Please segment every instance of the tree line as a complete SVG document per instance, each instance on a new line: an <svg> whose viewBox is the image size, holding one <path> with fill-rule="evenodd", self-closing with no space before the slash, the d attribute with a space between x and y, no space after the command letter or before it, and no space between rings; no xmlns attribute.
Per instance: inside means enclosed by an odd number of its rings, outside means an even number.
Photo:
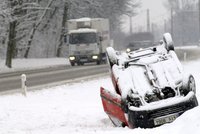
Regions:
<svg viewBox="0 0 200 134"><path fill-rule="evenodd" d="M121 20L120 16L124 14L133 14L135 13L134 9L138 7L139 3L135 0L1 0L0 5L0 57L6 59L6 64L10 69L12 66L12 58L38 58L59 57L68 55L64 48L66 47L63 43L63 35L66 31L65 23L69 19L74 19L84 17L98 17L109 18L112 34L120 28Z"/></svg>

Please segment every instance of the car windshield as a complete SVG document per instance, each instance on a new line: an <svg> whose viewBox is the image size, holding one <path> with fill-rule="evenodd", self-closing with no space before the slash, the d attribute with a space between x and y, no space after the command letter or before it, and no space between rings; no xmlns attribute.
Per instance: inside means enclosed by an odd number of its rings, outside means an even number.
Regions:
<svg viewBox="0 0 200 134"><path fill-rule="evenodd" d="M75 44L88 43L93 43L97 42L97 40L96 33L72 33L71 35L70 33L69 40L70 45L71 44Z"/></svg>

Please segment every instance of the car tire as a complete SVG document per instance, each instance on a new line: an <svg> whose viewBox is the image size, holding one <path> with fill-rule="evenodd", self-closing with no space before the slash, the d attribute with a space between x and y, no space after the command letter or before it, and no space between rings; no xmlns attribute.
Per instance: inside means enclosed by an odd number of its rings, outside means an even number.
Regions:
<svg viewBox="0 0 200 134"><path fill-rule="evenodd" d="M183 84L181 90L182 88L182 92L185 96L186 95L191 91L194 91L192 92L196 93L196 87L195 80L193 76L194 75L189 74L189 75L184 76L183 80Z"/></svg>
<svg viewBox="0 0 200 134"><path fill-rule="evenodd" d="M171 50L174 51L174 45L172 44L168 44L166 47L168 52L169 51Z"/></svg>
<svg viewBox="0 0 200 134"><path fill-rule="evenodd" d="M108 47L106 50L107 58L110 65L111 68L114 64L118 63L117 62L117 56L115 51L112 47Z"/></svg>
<svg viewBox="0 0 200 134"><path fill-rule="evenodd" d="M170 33L166 33L163 35L163 39L165 46L166 50L168 51L173 50L174 52L174 47L172 37Z"/></svg>

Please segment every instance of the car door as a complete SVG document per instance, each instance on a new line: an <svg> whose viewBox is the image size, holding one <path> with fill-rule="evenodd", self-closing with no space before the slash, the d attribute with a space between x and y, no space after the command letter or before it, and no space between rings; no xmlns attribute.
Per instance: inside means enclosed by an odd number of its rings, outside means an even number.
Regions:
<svg viewBox="0 0 200 134"><path fill-rule="evenodd" d="M128 126L128 124L126 120L124 112L121 105L121 96L116 93L113 93L107 90L102 87L100 89L100 93L103 106L104 110L107 114L115 126L121 126L125 125Z"/></svg>

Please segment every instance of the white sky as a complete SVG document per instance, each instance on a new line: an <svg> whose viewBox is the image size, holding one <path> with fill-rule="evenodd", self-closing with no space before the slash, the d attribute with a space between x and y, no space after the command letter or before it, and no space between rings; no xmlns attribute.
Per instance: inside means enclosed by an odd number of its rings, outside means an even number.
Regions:
<svg viewBox="0 0 200 134"><path fill-rule="evenodd" d="M164 6L163 7L163 2L167 1L165 0L141 0L142 2L142 9L145 9L143 10L148 9L149 9L151 13L152 16L158 16L162 14L166 13L166 10Z"/></svg>
<svg viewBox="0 0 200 134"><path fill-rule="evenodd" d="M138 27L141 27L145 29L139 29L142 30L146 29L146 23L147 9L149 9L150 13L150 22L162 24L160 23L164 23L164 19L168 18L168 16L169 12L166 9L163 4L166 0L141 0L141 6L139 10L138 11L138 15L132 18L133 30L139 30ZM122 19L125 19L124 24L122 27L123 28L125 32L129 32L129 20L127 16Z"/></svg>

